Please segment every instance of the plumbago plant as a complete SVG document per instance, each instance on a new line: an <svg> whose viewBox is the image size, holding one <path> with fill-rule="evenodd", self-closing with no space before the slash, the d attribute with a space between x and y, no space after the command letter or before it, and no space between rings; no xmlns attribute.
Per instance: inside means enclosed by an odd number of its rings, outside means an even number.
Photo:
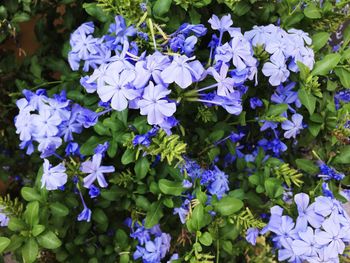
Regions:
<svg viewBox="0 0 350 263"><path fill-rule="evenodd" d="M85 3L83 8L100 22L86 21L71 33L67 60L77 80L73 83L46 89L26 90L16 103L19 111L14 121L21 148L28 155L42 158L42 165L37 174L21 188L21 199L2 198L1 203L1 223L0 252L10 252L24 262L184 262L347 262L350 238L350 219L343 205L349 198L350 128L349 124L350 96L350 29L345 27L338 42L330 41L331 33L336 32L348 15L347 1L179 1L125 1L101 0L96 3Z"/></svg>

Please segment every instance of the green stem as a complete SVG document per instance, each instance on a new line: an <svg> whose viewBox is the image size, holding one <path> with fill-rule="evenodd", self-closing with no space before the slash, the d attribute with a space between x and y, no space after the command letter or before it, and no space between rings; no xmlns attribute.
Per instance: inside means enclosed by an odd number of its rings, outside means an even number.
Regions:
<svg viewBox="0 0 350 263"><path fill-rule="evenodd" d="M217 246L216 251L217 249L216 254L216 263L220 263L219 262L220 251L219 244L220 246L219 239L217 239L217 245L216 243Z"/></svg>
<svg viewBox="0 0 350 263"><path fill-rule="evenodd" d="M61 80L57 81L54 81L41 83L41 84L34 87L29 90L35 90L40 87L48 85L59 84L64 82Z"/></svg>

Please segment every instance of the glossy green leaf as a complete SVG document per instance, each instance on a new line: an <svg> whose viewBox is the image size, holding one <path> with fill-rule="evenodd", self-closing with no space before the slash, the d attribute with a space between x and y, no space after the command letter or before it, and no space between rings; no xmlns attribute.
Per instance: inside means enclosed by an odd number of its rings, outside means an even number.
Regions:
<svg viewBox="0 0 350 263"><path fill-rule="evenodd" d="M216 209L221 215L226 216L231 215L235 213L240 210L243 206L243 202L240 200L236 198L229 196L225 196L215 204L215 207Z"/></svg>
<svg viewBox="0 0 350 263"><path fill-rule="evenodd" d="M145 226L146 228L150 228L157 224L163 215L162 207L163 205L161 200L158 201L153 203L152 204L149 210L146 215L145 222Z"/></svg>
<svg viewBox="0 0 350 263"><path fill-rule="evenodd" d="M174 182L166 179L163 179L159 180L159 188L163 194L174 195L176 196L181 195L184 189L182 185L182 182Z"/></svg>
<svg viewBox="0 0 350 263"><path fill-rule="evenodd" d="M51 231L48 231L38 237L37 240L40 246L44 248L51 249L55 249L61 246L62 244L58 237L57 238L56 234Z"/></svg>
<svg viewBox="0 0 350 263"><path fill-rule="evenodd" d="M0 237L0 253L2 253L8 246L11 242L11 240L9 238L5 237Z"/></svg>
<svg viewBox="0 0 350 263"><path fill-rule="evenodd" d="M312 75L325 75L327 74L336 67L339 62L341 58L341 55L337 53L333 53L335 54L329 54L327 55L319 61L316 62L314 68L312 72Z"/></svg>
<svg viewBox="0 0 350 263"><path fill-rule="evenodd" d="M300 100L301 103L306 107L309 112L310 116L311 115L314 113L316 105L316 99L313 95L309 93L305 90L304 89L300 89L298 92L298 96Z"/></svg>
<svg viewBox="0 0 350 263"><path fill-rule="evenodd" d="M24 245L22 248L22 254L23 262L26 263L30 263L35 261L37 257L39 252L39 248L37 243L35 239L34 238L30 238Z"/></svg>

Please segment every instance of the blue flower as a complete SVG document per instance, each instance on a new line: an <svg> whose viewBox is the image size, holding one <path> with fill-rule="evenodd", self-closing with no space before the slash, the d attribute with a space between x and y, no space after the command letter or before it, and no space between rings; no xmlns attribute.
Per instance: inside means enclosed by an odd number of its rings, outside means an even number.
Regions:
<svg viewBox="0 0 350 263"><path fill-rule="evenodd" d="M90 187L97 178L98 184L102 187L107 187L107 183L104 177L104 173L111 173L115 171L115 168L112 166L101 166L102 156L101 154L94 154L91 160L86 161L81 164L81 172L89 174L83 180L85 189L86 188L90 188Z"/></svg>
<svg viewBox="0 0 350 263"><path fill-rule="evenodd" d="M95 198L99 196L100 194L100 189L92 184L89 189L89 194L90 198Z"/></svg>
<svg viewBox="0 0 350 263"><path fill-rule="evenodd" d="M324 220L323 216L320 215L316 213L315 209L315 205L314 203L309 206L309 202L310 200L308 195L304 193L300 193L295 195L294 200L297 206L298 213L298 217L296 223L296 228L300 230L306 230L308 223L313 227L315 228L319 228Z"/></svg>
<svg viewBox="0 0 350 263"><path fill-rule="evenodd" d="M137 31L136 30L133 26L127 27L125 21L125 19L121 16L119 15L115 17L115 23L111 24L109 28L109 32L114 34L115 36L115 40L114 38L113 44L116 45L120 43L125 43L123 42L128 41L128 37L131 37L135 35Z"/></svg>
<svg viewBox="0 0 350 263"><path fill-rule="evenodd" d="M143 94L141 98L138 102L138 107L139 105L141 115L147 115L147 119L148 123L152 125L156 124L160 124L164 121L165 117L170 117L175 113L176 109L176 103L167 101L166 97L171 91L161 85L154 86L153 82L149 82L149 84L144 90Z"/></svg>
<svg viewBox="0 0 350 263"><path fill-rule="evenodd" d="M107 76L105 76L104 80L106 83L106 85L97 88L97 92L101 100L105 102L111 101L111 107L116 110L121 111L127 108L129 100L132 100L139 96L139 92L130 87L130 83L135 79L135 72L131 70L124 70L120 72L117 72L110 70Z"/></svg>
<svg viewBox="0 0 350 263"><path fill-rule="evenodd" d="M345 248L345 245L343 241L343 238L347 238L350 233L349 228L341 227L340 223L335 221L331 218L330 218L328 219L327 219L323 222L322 227L325 231L318 231L315 235L315 240L317 244L321 246L325 246L324 250L327 255L331 258L339 257L337 256L340 254L342 254Z"/></svg>
<svg viewBox="0 0 350 263"><path fill-rule="evenodd" d="M103 158L104 156L104 155L108 149L109 147L109 143L108 141L102 144L98 144L96 148L94 149L94 153L97 154L101 154Z"/></svg>
<svg viewBox="0 0 350 263"><path fill-rule="evenodd" d="M229 67L226 63L222 63L220 70L220 72L218 72L213 68L209 68L208 70L213 76L217 83L217 94L220 96L225 96L229 94L234 91L233 87L235 83L235 81L231 78L227 77L227 72L228 74Z"/></svg>
<svg viewBox="0 0 350 263"><path fill-rule="evenodd" d="M168 67L163 70L161 74L161 78L164 82L169 84L174 82L178 85L183 89L184 89L191 85L195 81L199 81L204 73L204 69L201 63L197 60L190 62L195 57L189 58L183 55L181 56L175 55L172 62Z"/></svg>
<svg viewBox="0 0 350 263"><path fill-rule="evenodd" d="M48 190L56 190L60 187L66 184L67 180L66 168L65 168L63 163L60 164L54 167L52 167L47 159L44 159L43 170L43 174L41 180L41 185L42 189L44 187Z"/></svg>
<svg viewBox="0 0 350 263"><path fill-rule="evenodd" d="M256 109L257 107L261 107L263 106L263 102L258 98L257 97L253 97L251 98L250 99L250 106L252 109Z"/></svg>
<svg viewBox="0 0 350 263"><path fill-rule="evenodd" d="M216 15L212 15L212 17L208 20L209 24L211 24L212 29L222 31L222 32L229 31L231 26L233 23L232 19L230 14L226 15L221 17L223 18L219 19Z"/></svg>
<svg viewBox="0 0 350 263"><path fill-rule="evenodd" d="M324 163L322 162L319 166L320 170L320 174L317 176L319 177L326 181L329 180L334 179L338 181L342 180L345 176L344 174L338 172L334 169L330 167Z"/></svg>
<svg viewBox="0 0 350 263"><path fill-rule="evenodd" d="M207 188L209 193L213 195L215 195L220 199L229 191L228 180L228 176L217 167L215 166L213 171L214 173L214 181L213 181L209 184Z"/></svg>
<svg viewBox="0 0 350 263"><path fill-rule="evenodd" d="M153 82L157 84L162 84L163 82L160 76L160 74L166 67L170 65L170 61L169 57L164 55L159 52L156 52L151 55L147 56L146 56L145 60L141 60L136 63L135 66L136 77L133 83L134 84L136 88L142 88L146 86L149 82L150 78L152 78Z"/></svg>
<svg viewBox="0 0 350 263"><path fill-rule="evenodd" d="M77 220L80 221L85 221L90 222L91 218L91 213L92 213L90 209L84 204L84 208L82 212L78 215Z"/></svg>
<svg viewBox="0 0 350 263"><path fill-rule="evenodd" d="M215 58L218 61L229 62L231 59L233 64L236 68L239 71L243 70L248 67L256 67L257 61L253 56L252 49L250 43L242 36L244 35L239 34L233 38L230 43L227 43L217 48Z"/></svg>
<svg viewBox="0 0 350 263"><path fill-rule="evenodd" d="M303 125L302 120L303 120L303 116L297 113L292 115L292 121L287 120L283 122L281 126L283 130L286 130L285 134L284 132L284 137L288 139L292 137L295 138L297 137L295 136L301 132L299 131L303 129Z"/></svg>
<svg viewBox="0 0 350 263"><path fill-rule="evenodd" d="M0 226L3 227L8 226L9 221L10 219L7 215L3 210L4 209L0 208Z"/></svg>
<svg viewBox="0 0 350 263"><path fill-rule="evenodd" d="M256 240L258 236L259 232L260 231L256 228L248 228L246 232L246 240L251 244L255 246L256 244Z"/></svg>
<svg viewBox="0 0 350 263"><path fill-rule="evenodd" d="M174 213L172 214L178 214L181 222L183 224L185 224L187 216L189 212L190 201L189 199L185 199L185 200L181 206L182 207L174 208Z"/></svg>
<svg viewBox="0 0 350 263"><path fill-rule="evenodd" d="M263 67L262 71L265 76L269 77L269 83L273 86L277 86L286 81L290 74L283 60L279 59L280 60L274 59L270 61L272 62L266 62Z"/></svg>

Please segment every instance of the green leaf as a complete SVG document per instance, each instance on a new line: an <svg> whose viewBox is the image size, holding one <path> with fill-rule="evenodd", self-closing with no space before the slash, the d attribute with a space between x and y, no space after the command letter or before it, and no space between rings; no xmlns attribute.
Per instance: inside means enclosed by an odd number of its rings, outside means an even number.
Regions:
<svg viewBox="0 0 350 263"><path fill-rule="evenodd" d="M309 112L310 116L311 115L314 113L316 105L316 99L313 95L309 93L304 89L300 89L298 92L298 96L300 100L301 103L306 107Z"/></svg>
<svg viewBox="0 0 350 263"><path fill-rule="evenodd" d="M280 104L274 105L270 105L270 106L267 112L266 111L266 116L277 116L281 114L287 110L288 108L288 104L284 104L282 103Z"/></svg>
<svg viewBox="0 0 350 263"><path fill-rule="evenodd" d="M12 231L19 231L23 230L27 228L27 226L23 220L22 220L14 217L10 217L9 224L8 223L8 228Z"/></svg>
<svg viewBox="0 0 350 263"><path fill-rule="evenodd" d="M319 172L319 168L318 167L312 160L304 159L296 159L296 164L298 168L299 169L304 171L310 174L315 174Z"/></svg>
<svg viewBox="0 0 350 263"><path fill-rule="evenodd" d="M38 224L39 220L39 204L37 201L33 201L29 203L28 203L25 211L23 215L25 220L28 225L33 226L37 224Z"/></svg>
<svg viewBox="0 0 350 263"><path fill-rule="evenodd" d="M159 182L159 187L162 193L163 192L165 194L177 196L181 195L184 189L182 185L182 182L175 182L165 179L160 179Z"/></svg>
<svg viewBox="0 0 350 263"><path fill-rule="evenodd" d="M37 56L33 56L31 60L30 72L37 78L40 79L41 77L41 73L42 69L39 63L38 58Z"/></svg>
<svg viewBox="0 0 350 263"><path fill-rule="evenodd" d="M11 22L14 23L18 23L22 22L29 21L31 17L30 16L29 14L22 12L18 13L16 13L12 19Z"/></svg>
<svg viewBox="0 0 350 263"><path fill-rule="evenodd" d="M103 12L102 8L100 7L95 3L85 3L84 2L83 7L88 14L102 22L107 22L108 18L107 14Z"/></svg>
<svg viewBox="0 0 350 263"><path fill-rule="evenodd" d="M4 237L0 237L0 253L1 253L7 248L11 241L9 238Z"/></svg>
<svg viewBox="0 0 350 263"><path fill-rule="evenodd" d="M190 219L189 218L186 222L186 225L189 231L193 232L198 231L205 226L211 221L211 219L210 215L206 212L205 213L204 208L202 204L197 204L199 205L196 205L192 212Z"/></svg>
<svg viewBox="0 0 350 263"><path fill-rule="evenodd" d="M349 89L350 87L350 71L348 69L342 68L337 68L333 71L335 71L335 73L339 78L341 83L344 87Z"/></svg>
<svg viewBox="0 0 350 263"><path fill-rule="evenodd" d="M210 246L211 245L213 240L212 241L212 237L210 233L206 232L204 232L199 238L200 243L206 246Z"/></svg>
<svg viewBox="0 0 350 263"><path fill-rule="evenodd" d="M240 200L236 198L229 196L225 196L215 204L215 207L216 209L221 215L226 216L231 215L240 210L243 206L243 202Z"/></svg>
<svg viewBox="0 0 350 263"><path fill-rule="evenodd" d="M316 137L319 133L321 129L322 125L322 124L311 122L309 123L308 124L308 129L313 136Z"/></svg>
<svg viewBox="0 0 350 263"><path fill-rule="evenodd" d="M282 182L276 178L268 178L264 183L265 188L266 192L267 195L271 198L277 198L281 196L283 194L284 190L282 186L281 187Z"/></svg>
<svg viewBox="0 0 350 263"><path fill-rule="evenodd" d="M154 3L153 8L153 12L156 17L163 17L170 9L172 2L172 0L158 0Z"/></svg>
<svg viewBox="0 0 350 263"><path fill-rule="evenodd" d="M43 225L35 225L32 230L32 235L35 237L39 235L43 232L44 232L45 228L45 226Z"/></svg>
<svg viewBox="0 0 350 263"><path fill-rule="evenodd" d="M96 148L98 144L102 144L107 140L103 137L100 137L92 136L81 146L80 150L81 154L86 155L91 155L94 153L94 149Z"/></svg>
<svg viewBox="0 0 350 263"><path fill-rule="evenodd" d="M69 208L64 205L58 202L53 202L55 203L51 203L50 206L51 212L54 216L61 217L67 216L69 213Z"/></svg>
<svg viewBox="0 0 350 263"><path fill-rule="evenodd" d="M145 226L147 229L151 228L158 223L160 219L163 215L162 206L162 202L160 199L159 201L152 203L149 210L146 215L145 222Z"/></svg>
<svg viewBox="0 0 350 263"><path fill-rule="evenodd" d="M337 154L333 160L333 163L336 164L350 164L350 145L347 145L340 149L339 153L337 153Z"/></svg>
<svg viewBox="0 0 350 263"><path fill-rule="evenodd" d="M126 165L134 161L135 159L135 153L133 149L126 149L126 150L123 154L121 160L122 164L125 165Z"/></svg>
<svg viewBox="0 0 350 263"><path fill-rule="evenodd" d="M35 239L34 238L30 238L24 245L22 248L22 252L23 262L26 263L30 263L35 261L38 255L39 250L38 245Z"/></svg>
<svg viewBox="0 0 350 263"><path fill-rule="evenodd" d="M330 34L326 32L321 32L314 34L312 37L312 42L313 50L316 51L320 50L320 49L326 45L330 37Z"/></svg>
<svg viewBox="0 0 350 263"><path fill-rule="evenodd" d="M316 62L316 63L312 72L312 75L326 75L330 72L329 71L335 68L339 62L341 58L341 55L337 53L332 53L334 54L329 54L325 56L322 60Z"/></svg>
<svg viewBox="0 0 350 263"><path fill-rule="evenodd" d="M297 65L300 71L300 77L302 80L306 80L310 73L310 71L309 67L306 66L306 65L299 61L297 61Z"/></svg>
<svg viewBox="0 0 350 263"><path fill-rule="evenodd" d="M304 12L305 16L311 19L316 19L321 18L321 13L318 7L315 5L311 3L308 3L307 7L304 10Z"/></svg>
<svg viewBox="0 0 350 263"><path fill-rule="evenodd" d="M47 249L55 249L61 246L62 244L58 237L57 238L56 234L51 231L48 231L38 237L37 240L40 246Z"/></svg>
<svg viewBox="0 0 350 263"><path fill-rule="evenodd" d="M234 5L233 12L235 14L238 16L242 16L247 13L248 13L251 8L251 5L246 2L242 1L239 2Z"/></svg>
<svg viewBox="0 0 350 263"><path fill-rule="evenodd" d="M92 214L92 219L98 223L103 229L107 229L108 225L108 218L104 211L103 210L98 208L99 209L95 209Z"/></svg>
<svg viewBox="0 0 350 263"><path fill-rule="evenodd" d="M23 187L21 190L21 194L23 198L27 201L41 201L42 199L42 198L40 194L36 189L28 187Z"/></svg>
<svg viewBox="0 0 350 263"><path fill-rule="evenodd" d="M139 158L136 162L134 169L136 176L136 177L138 180L142 180L147 174L150 168L150 164L147 158L145 157Z"/></svg>

